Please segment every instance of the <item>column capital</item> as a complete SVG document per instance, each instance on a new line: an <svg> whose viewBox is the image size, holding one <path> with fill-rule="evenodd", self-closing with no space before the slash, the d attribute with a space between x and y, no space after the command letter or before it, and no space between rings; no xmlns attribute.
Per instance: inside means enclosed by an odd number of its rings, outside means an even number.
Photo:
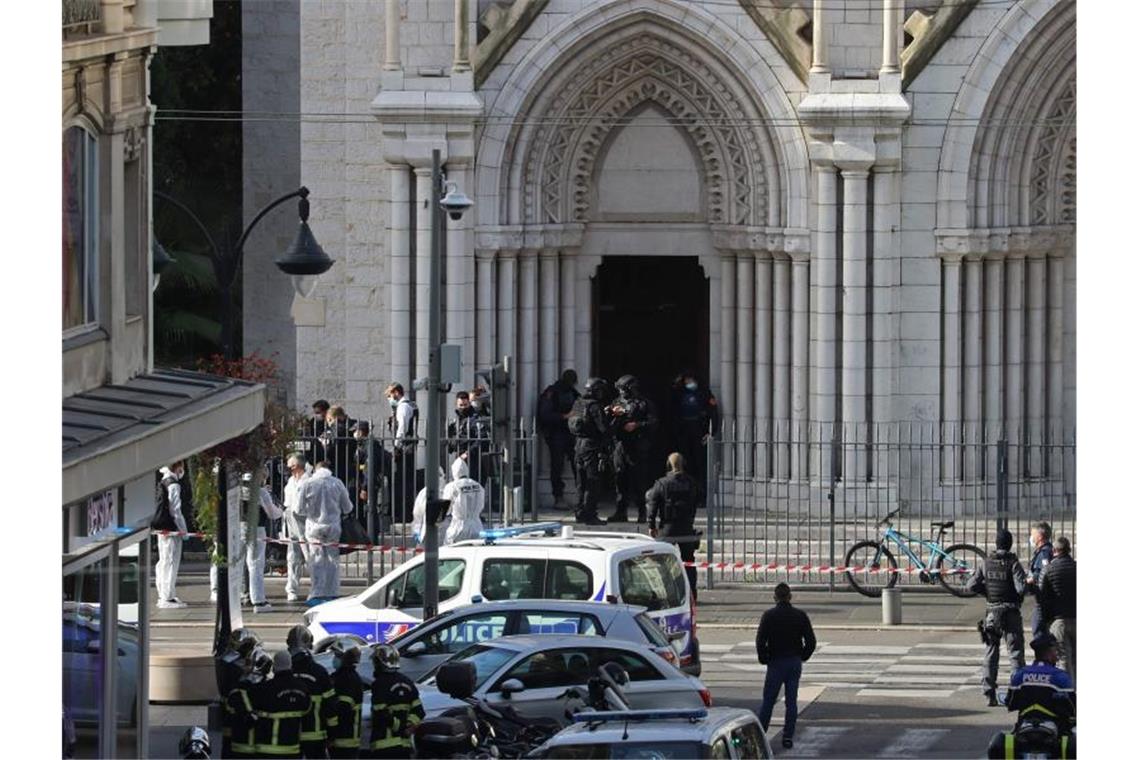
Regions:
<svg viewBox="0 0 1140 760"><path fill-rule="evenodd" d="M498 249L490 248L475 248L475 256L478 262L493 262L498 252Z"/></svg>
<svg viewBox="0 0 1140 760"><path fill-rule="evenodd" d="M502 248L497 250L497 257L501 259L514 260L520 255L520 249L514 248Z"/></svg>
<svg viewBox="0 0 1140 760"><path fill-rule="evenodd" d="M870 174L870 169L873 164L871 161L845 161L836 163L844 180L851 179L866 179Z"/></svg>
<svg viewBox="0 0 1140 760"><path fill-rule="evenodd" d="M559 253L558 249L554 248L543 248L537 250L538 256L542 259L553 260L557 260Z"/></svg>
<svg viewBox="0 0 1140 760"><path fill-rule="evenodd" d="M770 260L775 256L771 251L764 249L757 249L750 252L757 262Z"/></svg>

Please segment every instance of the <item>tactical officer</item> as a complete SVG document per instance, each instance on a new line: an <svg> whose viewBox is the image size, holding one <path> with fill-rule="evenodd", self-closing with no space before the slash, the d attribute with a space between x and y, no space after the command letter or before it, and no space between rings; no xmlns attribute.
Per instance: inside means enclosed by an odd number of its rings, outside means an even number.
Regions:
<svg viewBox="0 0 1140 760"><path fill-rule="evenodd" d="M695 511L700 497L701 485L685 471L686 461L680 453L675 452L668 455L667 464L669 472L666 476L657 480L645 496L649 508L648 523L651 537L684 537L688 540L677 542L683 561L691 563L695 561L695 552L699 542L694 526ZM697 598L696 579L696 568L687 565L685 569L693 599Z"/></svg>
<svg viewBox="0 0 1140 760"><path fill-rule="evenodd" d="M658 421L654 404L641 395L637 378L631 375L624 375L615 383L620 397L607 408L614 421L615 441L613 459L617 489L617 500L614 514L609 518L609 522L628 522L628 510L631 505L636 505L639 524L646 521L645 494L649 484L649 459L652 447L652 436L656 431Z"/></svg>
<svg viewBox="0 0 1140 760"><path fill-rule="evenodd" d="M273 659L258 646L250 654L246 669L235 685L223 698L224 712L222 757L249 758L258 756L255 733L257 716L253 700L255 692L272 673ZM230 731L230 737L226 737L226 731Z"/></svg>
<svg viewBox="0 0 1140 760"><path fill-rule="evenodd" d="M370 746L371 758L410 758L412 754L412 734L425 715L415 683L399 672L399 654L395 647L387 644L379 644L373 650L372 656L374 675L371 690L372 732Z"/></svg>
<svg viewBox="0 0 1140 760"><path fill-rule="evenodd" d="M361 710L363 698L363 684L356 670L360 657L360 649L354 644L336 640L329 649L333 652L333 666L332 681L335 693L334 707L328 723L329 755L333 758L356 758L359 754L361 735Z"/></svg>
<svg viewBox="0 0 1140 760"><path fill-rule="evenodd" d="M292 657L288 651L280 650L272 657L273 677L258 684L251 695L252 706L257 715L255 730L255 747L257 756L271 756L277 758L302 758L301 741L302 720L313 704L308 692L309 685L293 672Z"/></svg>
<svg viewBox="0 0 1140 760"><path fill-rule="evenodd" d="M467 463L470 478L482 484L483 460L490 453L491 424L489 418L478 413L473 404L469 391L458 391L455 400L455 416L448 422L447 431L449 460L462 455Z"/></svg>
<svg viewBox="0 0 1140 760"><path fill-rule="evenodd" d="M684 456L687 467L702 487L702 496L697 506L704 506L704 490L707 474L707 455L704 449L708 436L719 434L720 414L718 402L714 395L697 380L695 373L687 371L675 380L673 395L673 415L676 450Z"/></svg>
<svg viewBox="0 0 1140 760"><path fill-rule="evenodd" d="M983 687L989 706L997 706L996 688L1000 643L1003 638L1010 658L1011 673L1025 667L1023 625L1020 607L1024 597L1026 574L1017 557L1011 550L1013 539L1009 530L999 529L995 539L996 549L975 572L968 585L969 590L975 593L985 592L987 603L986 617L980 625L980 631L987 648L984 661Z"/></svg>
<svg viewBox="0 0 1140 760"><path fill-rule="evenodd" d="M256 633L244 628L231 631L227 644L227 648L217 664L220 695L224 703L233 690L237 688L241 680L251 672L252 656L261 643ZM229 757L232 749L231 743L233 734L233 727L229 720L227 710L223 723L222 756Z"/></svg>
<svg viewBox="0 0 1140 760"><path fill-rule="evenodd" d="M1058 667L1058 640L1048 632L1030 642L1034 653L1034 663L1013 673L1006 703L1008 710L1018 712L1013 734L996 734L990 744L988 756L994 758L1021 756L1016 753L1016 730L1026 723L1049 722L1056 726L1059 742L1052 756L1072 758L1076 756L1075 737L1071 734L1076 721L1076 700L1075 687L1069 675Z"/></svg>
<svg viewBox="0 0 1140 760"><path fill-rule="evenodd" d="M383 446L379 439L371 437L371 446L369 442L371 429L369 421L359 420L353 425L353 435L356 442L354 476L351 482L345 483L360 508L359 513L366 516L369 495L368 490L371 485L375 505L380 506L385 500L384 478L391 476L392 464L392 456ZM370 453L372 458L372 476L369 480L368 462ZM376 533L379 533L379 520L375 520ZM372 535L372 540L377 541L377 535Z"/></svg>
<svg viewBox="0 0 1140 760"><path fill-rule="evenodd" d="M302 720L300 739L303 756L307 758L326 758L327 724L333 713L335 694L331 678L325 668L312 658L313 636L306 626L298 624L287 633L287 647L292 659L292 669L295 677L306 684L311 703L311 707Z"/></svg>
<svg viewBox="0 0 1140 760"><path fill-rule="evenodd" d="M574 462L577 484L577 499L576 521L588 525L603 525L607 523L597 516L597 506L606 467L606 457L612 425L603 410L603 401L608 393L606 380L594 377L588 379L584 387L584 394L574 402L567 420L568 430L575 437Z"/></svg>
<svg viewBox="0 0 1140 760"><path fill-rule="evenodd" d="M550 452L550 478L556 509L565 507L562 473L565 460L574 442L574 438L569 430L567 420L575 402L580 397L575 387L578 380L576 372L572 369L565 369L559 380L546 388L539 397L537 415L539 426Z"/></svg>

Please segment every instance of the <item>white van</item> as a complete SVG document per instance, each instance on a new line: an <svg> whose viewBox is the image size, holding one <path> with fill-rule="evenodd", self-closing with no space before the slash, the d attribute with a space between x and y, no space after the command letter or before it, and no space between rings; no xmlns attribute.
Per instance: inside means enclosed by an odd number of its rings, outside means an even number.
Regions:
<svg viewBox="0 0 1140 760"><path fill-rule="evenodd" d="M700 674L699 645L696 636L695 608L677 546L655 540L643 534L581 531L554 522L525 526L484 530L480 538L439 548L439 608L441 612L484 600L521 599L589 600L601 603L618 602L643 606L676 647L680 668L691 675ZM318 605L304 615L318 645L329 636L350 636L363 643L387 642L423 621L424 559L421 554L405 562L359 594Z"/></svg>

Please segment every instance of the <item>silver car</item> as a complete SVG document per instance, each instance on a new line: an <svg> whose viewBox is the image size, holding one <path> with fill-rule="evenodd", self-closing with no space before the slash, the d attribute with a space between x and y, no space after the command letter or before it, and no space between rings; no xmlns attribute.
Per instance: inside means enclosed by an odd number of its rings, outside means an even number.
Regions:
<svg viewBox="0 0 1140 760"><path fill-rule="evenodd" d="M473 697L484 700L492 706L509 705L527 718L548 717L565 724L567 701L561 696L572 686L584 692L589 679L602 663L615 662L629 674L630 682L623 689L631 708L699 708L711 705L711 694L697 678L684 674L646 645L611 638L585 635L525 635L506 637L472 645L450 659L473 662L476 672L476 685ZM431 716L463 703L435 689L434 674L427 674L418 684L425 712Z"/></svg>
<svg viewBox="0 0 1140 760"><path fill-rule="evenodd" d="M531 599L482 602L445 612L391 641L401 655L400 672L414 680L435 669L439 664L473 644L498 639L504 636L529 634L548 635L582 634L623 640L650 646L665 662L675 665L678 661L675 648L642 606L593 602ZM373 673L370 652L369 648L363 652L358 672L364 682L370 685ZM336 637L323 641L322 651L314 658L332 672L332 654L326 650ZM358 644L363 643L350 636Z"/></svg>
<svg viewBox="0 0 1140 760"><path fill-rule="evenodd" d="M773 757L771 748L755 714L750 710L738 708L713 708L693 712L691 717L671 717L667 715L638 715L634 713L608 713L603 721L576 723L564 729L538 748L527 754L527 758L572 758L576 759L649 758L664 760L698 758L744 760Z"/></svg>

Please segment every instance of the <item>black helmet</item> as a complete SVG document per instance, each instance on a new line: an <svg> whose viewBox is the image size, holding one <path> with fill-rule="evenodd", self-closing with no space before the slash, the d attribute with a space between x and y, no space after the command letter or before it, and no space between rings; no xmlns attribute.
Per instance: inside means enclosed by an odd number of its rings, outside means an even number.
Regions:
<svg viewBox="0 0 1140 760"><path fill-rule="evenodd" d="M566 385L572 387L576 385L578 381L578 376L575 370L571 369L565 369L561 375L561 382Z"/></svg>
<svg viewBox="0 0 1140 760"><path fill-rule="evenodd" d="M1003 528L997 531L995 539L995 545L998 550L1008 551L1012 548L1013 542L1012 534L1007 530Z"/></svg>
<svg viewBox="0 0 1140 760"><path fill-rule="evenodd" d="M615 386L622 395L632 395L638 392L639 386L638 380L635 376L627 374L622 376L616 381Z"/></svg>
<svg viewBox="0 0 1140 760"><path fill-rule="evenodd" d="M372 654L372 661L375 670L384 671L394 671L398 670L400 657L398 650L393 646L389 644L379 644L374 647Z"/></svg>
<svg viewBox="0 0 1140 760"><path fill-rule="evenodd" d="M269 676L273 671L274 659L263 649L259 647L251 653L251 663L250 672L255 675L265 678Z"/></svg>
<svg viewBox="0 0 1140 760"><path fill-rule="evenodd" d="M340 660L339 668L355 668L360 661L361 657L360 650L358 646L350 640L342 639L336 639L329 648L333 655L335 661Z"/></svg>
<svg viewBox="0 0 1140 760"><path fill-rule="evenodd" d="M183 735L178 746L180 757L185 759L210 758L210 742L208 733L199 726L190 727Z"/></svg>
<svg viewBox="0 0 1140 760"><path fill-rule="evenodd" d="M298 650L311 651L313 647L313 635L304 624L299 624L292 627L287 634L286 644L289 650L294 651Z"/></svg>
<svg viewBox="0 0 1140 760"><path fill-rule="evenodd" d="M596 377L591 377L585 382L583 396L588 399L599 400L604 399L609 385L605 379Z"/></svg>
<svg viewBox="0 0 1140 760"><path fill-rule="evenodd" d="M232 631L229 638L229 648L238 653L242 657L247 659L253 650L261 644L261 638L254 632L245 628L239 628Z"/></svg>

